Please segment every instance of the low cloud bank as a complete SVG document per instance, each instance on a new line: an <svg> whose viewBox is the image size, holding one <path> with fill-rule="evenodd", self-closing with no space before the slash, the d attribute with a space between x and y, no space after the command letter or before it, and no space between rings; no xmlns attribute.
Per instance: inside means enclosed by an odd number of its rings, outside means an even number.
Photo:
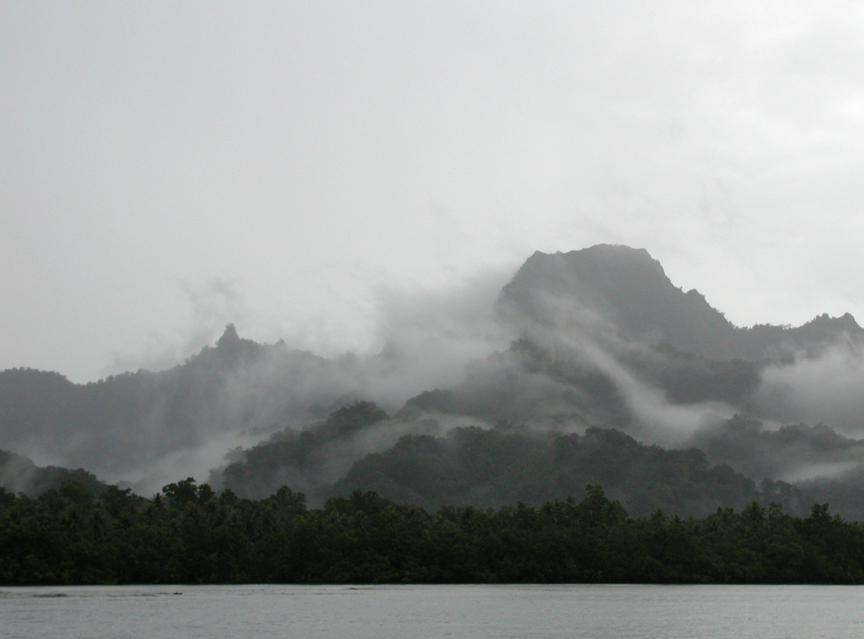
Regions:
<svg viewBox="0 0 864 639"><path fill-rule="evenodd" d="M864 352L859 344L845 343L832 345L816 357L800 355L791 363L770 365L764 369L760 386L753 398L753 406L759 414L784 422L800 422L812 424L823 424L851 436L864 436Z"/></svg>

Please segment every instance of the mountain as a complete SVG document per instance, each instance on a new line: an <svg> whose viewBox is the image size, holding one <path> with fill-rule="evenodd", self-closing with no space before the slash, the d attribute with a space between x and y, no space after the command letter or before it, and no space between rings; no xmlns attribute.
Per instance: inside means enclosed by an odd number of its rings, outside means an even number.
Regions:
<svg viewBox="0 0 864 639"><path fill-rule="evenodd" d="M229 324L214 347L207 347L184 363L158 373L144 370L112 376L95 383L75 384L58 373L24 369L11 369L0 372L0 446L30 456L50 459L64 466L82 466L112 480L140 481L153 476L139 487L145 492L161 487L163 479L172 479L175 472L206 473L231 447L252 442L277 429L318 419L354 397L329 383L345 365L286 347L282 344L262 345L239 337L234 326ZM224 448L212 454L206 447L219 440Z"/></svg>
<svg viewBox="0 0 864 639"><path fill-rule="evenodd" d="M376 423L377 432L411 431L374 449L357 444L361 435L351 435L338 444L327 440L332 462L338 457L339 472L325 477L324 445L315 426L285 442L263 442L230 465L230 486L241 494L256 495L259 486L274 486L278 477L294 477L310 494L313 503L354 489L375 490L388 498L434 508L446 503L493 505L519 500L531 503L570 492L581 483L601 483L634 512L644 513L658 507L684 514L703 515L722 504L739 506L749 500L774 501L805 515L811 498L828 496L844 504L844 512L864 518L864 502L857 506L853 495L864 494L864 440L839 434L829 426L791 423L778 429L759 419L773 414L773 404L765 405L766 372L786 374L815 363L834 347L854 358L863 331L849 314L836 319L823 315L798 328L777 326L735 327L697 291L684 292L672 284L659 263L644 250L604 245L565 254L533 254L501 292L497 302L499 320L512 328L516 337L508 348L471 363L448 387L430 389L410 398L396 416ZM298 467L314 457L314 468L297 479ZM654 441L681 451L644 446ZM797 395L793 386L775 392Z"/></svg>
<svg viewBox="0 0 864 639"><path fill-rule="evenodd" d="M528 259L502 291L498 303L502 313L522 322L553 328L605 329L624 339L641 341L653 345L668 345L679 351L718 360L741 359L749 360L780 359L794 355L798 351L816 351L847 336L857 340L864 340L864 331L850 314L835 319L823 314L799 328L765 325L743 328L734 326L695 289L685 292L670 281L659 262L651 257L646 250L614 245L598 245L585 249L552 255L536 252Z"/></svg>
<svg viewBox="0 0 864 639"><path fill-rule="evenodd" d="M264 497L284 484L308 494L312 505L356 489L375 489L391 499L435 506L449 503L497 505L513 499L536 503L584 489L583 483L601 483L636 514L662 508L699 516L722 504L738 506L752 499L806 509L808 498L838 498L847 513L864 514L864 459L864 359L864 332L851 315L834 318L823 315L800 327L773 326L735 327L697 291L681 291L645 249L601 245L567 253L531 255L497 297L490 331L511 336L509 343L463 364L443 382L425 383L425 371L438 371L443 359L431 334L406 358L390 345L376 355L326 358L278 344L261 344L242 338L230 324L216 343L169 370L126 373L91 384L73 384L60 374L19 368L0 372L0 448L10 451L11 468L34 470L20 455L94 473L102 480L131 482L137 492L151 494L165 484L192 475L247 497ZM0 484L17 491L23 483L8 472Z"/></svg>

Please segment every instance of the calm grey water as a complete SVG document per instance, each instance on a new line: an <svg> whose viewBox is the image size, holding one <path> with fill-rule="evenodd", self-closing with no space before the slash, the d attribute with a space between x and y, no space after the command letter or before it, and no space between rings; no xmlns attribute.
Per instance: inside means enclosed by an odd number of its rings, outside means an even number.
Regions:
<svg viewBox="0 0 864 639"><path fill-rule="evenodd" d="M388 586L374 587L232 586L13 588L0 588L0 636L7 638L134 638L207 639L232 638L420 639L437 637L505 638L509 637L674 638L856 638L864 637L864 587L640 586L585 586Z"/></svg>

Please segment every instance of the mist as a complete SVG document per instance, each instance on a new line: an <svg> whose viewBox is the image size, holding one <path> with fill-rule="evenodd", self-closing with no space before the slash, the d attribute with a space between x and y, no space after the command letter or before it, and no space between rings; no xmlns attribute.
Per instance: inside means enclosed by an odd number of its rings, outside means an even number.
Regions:
<svg viewBox="0 0 864 639"><path fill-rule="evenodd" d="M97 383L76 386L58 375L50 378L65 401L41 409L35 396L31 408L40 416L28 428L6 426L1 444L42 464L87 468L106 481L127 483L145 495L183 475L206 481L211 470L224 464L228 451L251 446L284 428L302 429L321 420L340 407L357 400L370 400L394 414L413 396L429 388L458 382L468 362L486 357L508 343L512 332L495 318L492 303L509 274L502 270L486 272L450 288L408 290L379 287L376 294L376 320L366 353L346 352L336 357L321 357L281 341L264 346L238 336L232 323L221 339L197 347L202 340L213 339L215 326L237 312L247 324L252 315L237 284L214 279L202 288L187 290L193 324L139 356L115 360L113 369L124 362L138 372L121 371ZM76 411L76 405L118 392L132 401L133 408L104 406L96 419ZM152 372L143 369L173 360L173 366ZM349 458L376 449L370 442Z"/></svg>
<svg viewBox="0 0 864 639"><path fill-rule="evenodd" d="M517 427L521 437L583 436L595 427L620 430L643 445L703 450L711 463L724 463L752 478L797 481L829 476L842 479L858 468L864 448L859 443L864 367L857 332L836 340L832 331L857 327L852 317L819 319L798 330L780 327L735 328L696 291L685 293L670 283L659 263L643 251L610 245L565 254L532 256L514 277L508 269L489 270L439 288L379 286L375 291L374 312L357 319L368 328L362 348L322 353L302 347L326 338L285 329L286 338L263 344L245 337L242 330L256 321L238 282L213 279L201 287L186 287L191 323L137 357L124 360L135 368L87 385L74 385L60 375L19 369L0 372L0 382L20 393L4 409L0 446L43 464L87 469L103 481L125 485L146 496L183 477L242 488L242 473L272 473L251 483L258 497L284 483L323 496L371 455L386 454L414 436L449 442L449 434ZM360 401L375 407L375 420L346 430L331 420ZM295 456L295 462L264 468L256 461L275 445ZM749 351L754 359L718 359L714 353ZM772 360L763 353L798 353L792 361ZM169 363L162 370L148 371L143 366ZM696 343L703 354L683 350ZM800 341L809 349L789 350Z"/></svg>
<svg viewBox="0 0 864 639"><path fill-rule="evenodd" d="M864 436L864 352L859 344L849 342L833 345L814 357L800 354L791 363L773 364L765 368L759 388L753 399L755 407L760 413L781 421L800 421L812 424L823 424L851 436Z"/></svg>

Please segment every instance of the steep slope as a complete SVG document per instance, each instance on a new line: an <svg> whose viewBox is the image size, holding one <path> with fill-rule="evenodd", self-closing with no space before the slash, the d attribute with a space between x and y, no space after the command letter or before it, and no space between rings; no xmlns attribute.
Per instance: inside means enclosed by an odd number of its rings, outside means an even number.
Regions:
<svg viewBox="0 0 864 639"><path fill-rule="evenodd" d="M747 328L736 328L696 290L685 292L670 281L659 262L651 257L646 250L614 245L598 245L586 249L550 255L538 252L531 256L502 291L498 303L503 315L512 321L558 329L577 328L595 333L602 330L610 331L625 339L642 341L654 345L664 344L685 353L691 353L717 360L737 358L755 360L787 357L799 350L813 351L847 336L860 340L864 337L864 331L849 313L837 319L823 315L798 328L763 325Z"/></svg>

